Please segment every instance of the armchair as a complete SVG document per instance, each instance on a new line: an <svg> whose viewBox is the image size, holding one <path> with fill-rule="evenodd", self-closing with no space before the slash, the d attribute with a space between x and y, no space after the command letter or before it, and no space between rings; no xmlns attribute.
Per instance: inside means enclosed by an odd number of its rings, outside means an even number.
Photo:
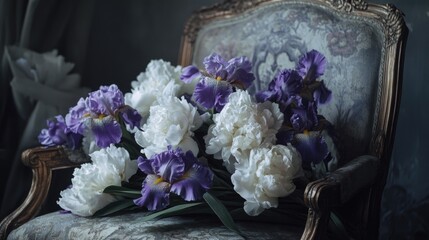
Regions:
<svg viewBox="0 0 429 240"><path fill-rule="evenodd" d="M356 0L228 0L211 7L202 9L191 17L184 29L179 64L185 66L190 64L199 65L204 57L215 51L226 57L244 55L251 59L257 81L250 91L257 91L265 87L276 69L293 66L301 54L314 48L324 53L329 58L329 68L324 80L333 90L334 104L319 110L335 126L339 136L340 168L326 177L310 183L305 188L303 199L308 210L306 221L301 226L248 223L239 223L239 227L252 239L322 239L326 237L331 210L338 213L350 237L357 239L376 239L378 235L379 207L392 149L401 88L403 56L407 31L401 12L392 5L379 5ZM52 213L34 218L47 193L52 170L78 166L80 158L61 147L29 149L23 153L23 163L33 168L33 185L27 198L21 206L1 222L0 238L4 239L14 229L8 238L13 239L22 237L34 239L55 238L79 238L86 237L95 239L116 238L196 238L234 239L240 237L220 225L218 221L197 216L193 218L176 217L160 220L155 223L139 221L140 217L138 213L118 215L101 219L76 217L70 214Z"/></svg>

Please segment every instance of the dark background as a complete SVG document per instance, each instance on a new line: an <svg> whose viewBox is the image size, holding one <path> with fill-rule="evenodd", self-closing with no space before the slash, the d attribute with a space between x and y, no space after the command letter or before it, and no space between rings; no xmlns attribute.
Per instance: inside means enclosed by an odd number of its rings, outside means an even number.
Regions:
<svg viewBox="0 0 429 240"><path fill-rule="evenodd" d="M429 168L429 111L426 105L429 104L429 0L389 0L405 13L407 25L410 29L406 50L402 95L393 154L386 187L383 196L381 216L380 239L429 239L429 177L427 177ZM202 6L218 2L214 0L158 0L132 1L96 0L92 14L85 63L78 69L82 76L83 85L96 90L100 84L106 85L112 83L116 83L122 91L129 91L131 81L136 79L137 75L144 70L148 62L153 59L164 59L176 66L178 58L181 34L186 20L191 13ZM8 165L2 162L2 180L4 185L4 180ZM376 0L371 2L382 3L387 2Z"/></svg>

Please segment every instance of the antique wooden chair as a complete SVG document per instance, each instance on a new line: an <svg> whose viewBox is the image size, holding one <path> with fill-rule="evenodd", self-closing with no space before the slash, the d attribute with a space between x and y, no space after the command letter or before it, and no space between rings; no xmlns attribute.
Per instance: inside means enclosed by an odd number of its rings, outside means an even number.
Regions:
<svg viewBox="0 0 429 240"><path fill-rule="evenodd" d="M252 223L244 229L250 238L261 239L296 239L320 239L326 237L331 210L337 213L350 237L357 239L376 239L378 235L380 200L386 177L392 149L401 88L403 57L407 32L402 13L392 5L371 4L360 0L229 0L201 10L191 17L184 30L179 63L184 66L191 64L201 65L203 57L217 51L226 58L241 55L247 56L253 63L253 71L259 80L253 87L252 91L262 90L278 68L293 67L299 56L309 50L316 49L326 55L329 63L324 79L333 92L333 103L319 111L334 124L339 136L341 159L340 168L325 178L310 183L306 186L303 198L308 210L306 222L299 226L280 226L272 224ZM218 221L198 218L170 218L154 222L140 222L138 213L126 214L103 218L82 218L56 212L38 217L26 223L36 215L48 191L52 171L61 168L73 167L79 164L76 157L62 147L48 148L40 147L24 151L23 162L33 169L33 183L27 199L16 211L2 221L0 237L4 238L14 229L10 238L78 238L82 236L93 238L125 237L132 239L162 236L166 238L204 238L233 239L239 237L221 226Z"/></svg>

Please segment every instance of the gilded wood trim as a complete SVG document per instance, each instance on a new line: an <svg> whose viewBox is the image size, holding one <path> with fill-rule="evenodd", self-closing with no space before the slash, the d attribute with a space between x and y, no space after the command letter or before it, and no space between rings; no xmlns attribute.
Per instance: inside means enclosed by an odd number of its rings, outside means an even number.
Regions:
<svg viewBox="0 0 429 240"><path fill-rule="evenodd" d="M26 150L22 154L22 160L25 165L32 168L33 176L31 188L24 202L13 212L5 218L4 218L0 224L0 239L6 239L7 235L14 229L36 216L45 200L49 190L52 176L52 170L74 167L79 166L79 163L70 162L66 153L62 147L47 148L41 147Z"/></svg>
<svg viewBox="0 0 429 240"><path fill-rule="evenodd" d="M305 204L309 207L307 219L306 224L301 240L317 240L326 238L327 229L331 208L340 204L340 184L333 178L328 177L309 183L307 186L304 193L304 200Z"/></svg>

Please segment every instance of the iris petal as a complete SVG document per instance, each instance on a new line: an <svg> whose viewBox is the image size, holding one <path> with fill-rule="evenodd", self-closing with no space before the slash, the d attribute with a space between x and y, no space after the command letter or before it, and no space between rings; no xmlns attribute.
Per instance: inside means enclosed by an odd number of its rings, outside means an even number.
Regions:
<svg viewBox="0 0 429 240"><path fill-rule="evenodd" d="M324 139L320 133L315 131L300 133L295 135L295 140L294 144L293 144L300 153L302 157L303 165L305 167L309 167L311 163L316 164L320 163L322 161L327 158L329 154L328 147Z"/></svg>
<svg viewBox="0 0 429 240"><path fill-rule="evenodd" d="M145 206L148 210L152 211L157 210L161 210L169 205L169 198L170 184L161 180L157 175L151 175L148 175L143 183L141 192L142 196L139 198L134 200L134 203L140 207Z"/></svg>
<svg viewBox="0 0 429 240"><path fill-rule="evenodd" d="M208 167L204 166L200 163L196 162L184 175L182 179L171 186L171 192L172 192L180 196L187 201L193 201L201 199L204 192L210 188L212 181L213 175L211 171L210 171Z"/></svg>
<svg viewBox="0 0 429 240"><path fill-rule="evenodd" d="M228 82L224 81L218 81L208 77L204 77L196 86L194 92L193 97L197 103L198 103L202 106L207 109L214 109L219 112L223 109L224 105L227 103L228 97L232 92L232 86Z"/></svg>
<svg viewBox="0 0 429 240"><path fill-rule="evenodd" d="M181 80L186 83L191 83L194 78L201 76L201 74L198 68L192 65L185 67L182 69L182 73L180 77Z"/></svg>
<svg viewBox="0 0 429 240"><path fill-rule="evenodd" d="M120 142L122 135L122 133L120 125L110 116L99 119L91 119L90 128L93 133L95 137L95 141L98 147L105 148L108 147L111 143L115 144Z"/></svg>
<svg viewBox="0 0 429 240"><path fill-rule="evenodd" d="M324 104L330 101L332 97L332 91L327 88L323 81L321 81L321 83L319 87L314 91L313 96L315 100L319 104Z"/></svg>
<svg viewBox="0 0 429 240"><path fill-rule="evenodd" d="M319 77L323 75L326 67L327 62L325 56L319 52L315 50L311 50L311 51L306 53L299 61L296 68L300 75L310 81L312 81Z"/></svg>
<svg viewBox="0 0 429 240"><path fill-rule="evenodd" d="M208 56L204 58L203 63L208 74L212 75L213 76L218 76L218 73L223 70L224 70L227 63L220 55L216 53L213 53Z"/></svg>
<svg viewBox="0 0 429 240"><path fill-rule="evenodd" d="M144 157L140 156L139 156L137 160L138 162L138 166L141 171L146 174L154 174L153 168L151 162L151 161Z"/></svg>

